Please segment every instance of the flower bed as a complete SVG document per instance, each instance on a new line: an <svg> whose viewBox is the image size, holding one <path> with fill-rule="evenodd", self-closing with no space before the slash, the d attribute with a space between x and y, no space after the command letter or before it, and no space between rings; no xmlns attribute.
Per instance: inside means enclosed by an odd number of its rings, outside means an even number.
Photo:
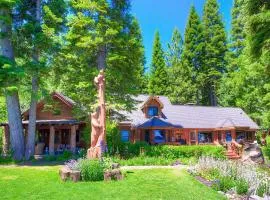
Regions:
<svg viewBox="0 0 270 200"><path fill-rule="evenodd" d="M251 194L261 196L261 197L270 195L270 178L267 173L259 172L255 165L250 165L235 161L216 159L212 157L201 157L198 162L195 166L190 166L189 172L196 176L200 176L209 180L212 180L214 184L212 186L214 189L223 191L224 192L233 191L240 195Z"/></svg>
<svg viewBox="0 0 270 200"><path fill-rule="evenodd" d="M86 159L70 160L65 163L65 167L61 168L59 172L61 179L65 181L69 179L74 180L72 181L76 182L80 180L85 181L89 181L114 180L119 180L123 179L122 173L121 173L120 169L114 169L120 166L114 164L110 158L103 158L99 160L97 159Z"/></svg>

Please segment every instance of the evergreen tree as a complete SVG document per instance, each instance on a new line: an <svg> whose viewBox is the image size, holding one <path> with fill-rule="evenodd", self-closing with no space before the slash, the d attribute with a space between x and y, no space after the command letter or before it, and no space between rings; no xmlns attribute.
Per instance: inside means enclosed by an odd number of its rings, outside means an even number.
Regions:
<svg viewBox="0 0 270 200"><path fill-rule="evenodd" d="M246 56L243 56L246 45L246 26L245 5L245 0L234 0L234 4L232 10L231 36L229 46L228 44L229 50L226 55L227 63L227 72L222 79L220 87L218 92L219 94L219 103L224 106L237 106L237 102L243 95L243 90L240 89L243 87L243 82L244 80L242 76L247 73L245 66L241 66Z"/></svg>
<svg viewBox="0 0 270 200"><path fill-rule="evenodd" d="M183 67L189 70L192 73L189 75L190 79L189 81L195 89L196 90L194 94L196 98L192 97L190 101L196 101L197 104L207 104L207 98L201 94L203 93L205 78L203 68L204 70L204 48L205 46L203 34L203 27L194 6L192 6L190 12L185 31L184 47L183 56Z"/></svg>
<svg viewBox="0 0 270 200"><path fill-rule="evenodd" d="M174 63L180 63L181 61L183 49L183 40L179 30L177 29L179 28L175 28L173 31L171 42L168 45L168 49L166 53L166 58L167 66L170 67L174 65Z"/></svg>
<svg viewBox="0 0 270 200"><path fill-rule="evenodd" d="M252 102L259 106L257 110L258 114L258 118L261 119L261 123L264 128L270 128L270 17L270 2L267 0L255 1L247 0L247 7L248 19L247 23L248 23L247 35L249 55L252 65L252 78L257 81L254 85L250 85L253 94L257 95L257 101L259 98L261 105L256 101Z"/></svg>
<svg viewBox="0 0 270 200"><path fill-rule="evenodd" d="M152 57L151 70L148 89L150 94L155 95L166 95L168 91L169 82L167 68L166 70L165 58L160 39L159 32L157 32L156 31L154 40Z"/></svg>
<svg viewBox="0 0 270 200"><path fill-rule="evenodd" d="M194 101L195 88L192 82L191 72L191 68L188 66L183 66L182 62L183 42L182 37L178 29L174 29L171 41L168 45L167 58L167 62L169 66L168 71L169 77L169 81L168 94L170 98L170 100L174 103L182 104L189 103L193 101Z"/></svg>
<svg viewBox="0 0 270 200"><path fill-rule="evenodd" d="M23 1L18 1L15 7L15 13L14 30L17 30L14 34L16 56L24 66L26 74L26 79L25 83L31 85L30 93L31 97L30 102L29 116L28 131L25 152L25 159L30 159L34 154L36 127L36 114L38 97L39 87L42 75L44 75L48 68L50 61L50 56L51 58L58 44L57 40L57 36L63 24L66 4L63 0L38 0L34 1L30 0L21 0ZM29 84L29 78L32 82ZM30 87L27 84L26 88Z"/></svg>
<svg viewBox="0 0 270 200"><path fill-rule="evenodd" d="M86 113L78 112L74 112L83 116L93 109L94 106L96 90L92 80L98 73L97 69L105 69L106 87L105 94L108 109L115 108L129 109L133 106L132 95L138 94L140 90L140 82L143 69L144 53L139 26L137 22L130 13L130 3L128 0L122 1L117 0L108 2L104 0L89 1L85 0L79 2L75 0L71 2L71 14L68 20L67 27L67 34L63 37L64 45L61 51L54 61L54 73L56 83L63 92L67 94L78 103L77 106L85 108ZM70 74L78 74L75 76L70 76Z"/></svg>
<svg viewBox="0 0 270 200"><path fill-rule="evenodd" d="M205 47L205 57L204 61L205 61L203 70L206 76L205 79L205 92L203 93L208 93L209 97L209 101L208 104L213 106L217 106L217 99L216 94L219 84L221 78L226 69L225 56L227 50L226 43L226 35L223 23L219 12L219 8L217 0L207 0L204 9L203 19Z"/></svg>
<svg viewBox="0 0 270 200"><path fill-rule="evenodd" d="M11 42L12 32L12 10L16 1L9 0L5 0L0 2L0 29L1 33L0 42L0 51L1 55L0 60L0 81L1 89L3 89L6 97L7 110L8 114L8 118L10 134L11 144L11 148L13 151L13 156L15 160L19 160L23 159L24 151L24 140L22 123L21 119L21 115L19 99L18 94L18 82L20 77L21 71L17 64L16 66L14 55L14 50L13 46Z"/></svg>

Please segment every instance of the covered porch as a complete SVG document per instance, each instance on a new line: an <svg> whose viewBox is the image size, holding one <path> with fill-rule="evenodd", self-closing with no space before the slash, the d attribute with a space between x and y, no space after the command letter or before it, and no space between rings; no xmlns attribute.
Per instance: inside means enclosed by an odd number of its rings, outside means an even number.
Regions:
<svg viewBox="0 0 270 200"><path fill-rule="evenodd" d="M51 155L60 154L66 151L70 151L74 153L77 153L79 149L85 147L85 145L81 139L81 130L86 125L76 120L37 120L36 123L35 151L35 155L40 155L47 154ZM1 124L4 129L3 140L3 151L8 153L10 146L10 138L9 127L7 123ZM24 131L25 143L27 138L28 130L28 121L23 121L23 125Z"/></svg>
<svg viewBox="0 0 270 200"><path fill-rule="evenodd" d="M167 145L204 145L208 144L217 145L221 145L235 141L239 143L244 142L253 142L255 139L255 130L250 129L236 128L238 127L223 129L188 129L172 127L153 126L151 127L140 127L131 129L131 135L130 140L131 142L144 141L152 145L164 144Z"/></svg>

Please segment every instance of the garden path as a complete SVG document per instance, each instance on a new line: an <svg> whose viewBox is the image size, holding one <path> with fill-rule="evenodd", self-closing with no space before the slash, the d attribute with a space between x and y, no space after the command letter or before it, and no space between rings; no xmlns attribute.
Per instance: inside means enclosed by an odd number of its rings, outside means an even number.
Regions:
<svg viewBox="0 0 270 200"><path fill-rule="evenodd" d="M136 170L151 169L185 169L189 166L185 165L175 165L173 166L121 166L120 169L125 170Z"/></svg>

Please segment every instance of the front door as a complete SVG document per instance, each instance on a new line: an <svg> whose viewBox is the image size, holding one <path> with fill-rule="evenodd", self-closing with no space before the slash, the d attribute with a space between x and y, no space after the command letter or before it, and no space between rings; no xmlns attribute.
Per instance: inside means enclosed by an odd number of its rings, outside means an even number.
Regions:
<svg viewBox="0 0 270 200"><path fill-rule="evenodd" d="M150 143L150 131L149 130L145 130L145 139L144 137L145 142Z"/></svg>

